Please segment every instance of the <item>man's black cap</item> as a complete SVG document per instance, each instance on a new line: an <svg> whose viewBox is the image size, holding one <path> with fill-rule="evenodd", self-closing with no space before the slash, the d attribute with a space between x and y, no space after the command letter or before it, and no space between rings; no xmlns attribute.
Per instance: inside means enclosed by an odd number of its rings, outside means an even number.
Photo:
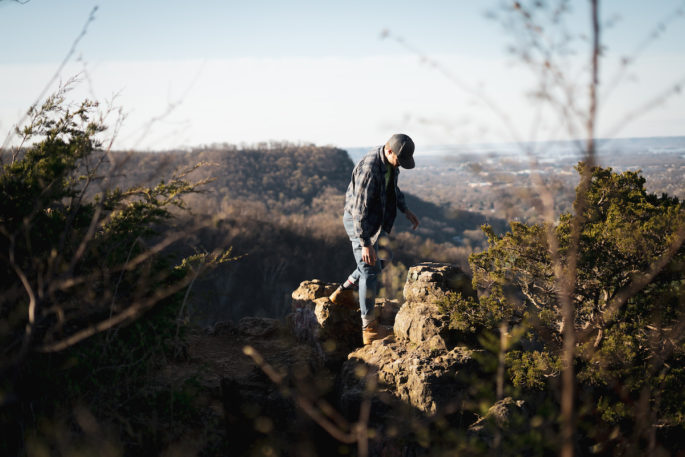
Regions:
<svg viewBox="0 0 685 457"><path fill-rule="evenodd" d="M393 134L386 144L398 157L400 165L401 166L406 169L411 169L415 167L415 162L413 158L413 155L415 147L413 140L406 134Z"/></svg>

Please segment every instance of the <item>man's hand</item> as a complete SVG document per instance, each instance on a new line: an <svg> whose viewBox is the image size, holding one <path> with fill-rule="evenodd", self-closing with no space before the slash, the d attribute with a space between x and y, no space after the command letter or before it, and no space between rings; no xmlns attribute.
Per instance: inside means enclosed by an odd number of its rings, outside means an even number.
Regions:
<svg viewBox="0 0 685 457"><path fill-rule="evenodd" d="M375 265L377 259L375 249L371 246L363 246L362 249L362 260L367 264L373 266Z"/></svg>
<svg viewBox="0 0 685 457"><path fill-rule="evenodd" d="M407 209L405 212L405 215L412 225L412 230L415 230L419 225L419 221L417 217L416 217L414 213Z"/></svg>

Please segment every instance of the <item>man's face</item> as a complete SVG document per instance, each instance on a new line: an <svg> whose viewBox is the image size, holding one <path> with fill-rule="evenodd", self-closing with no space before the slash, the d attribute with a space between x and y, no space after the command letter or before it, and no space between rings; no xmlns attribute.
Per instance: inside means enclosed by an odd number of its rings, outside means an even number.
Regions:
<svg viewBox="0 0 685 457"><path fill-rule="evenodd" d="M399 159L395 153L390 149L386 147L385 152L385 156L387 161L394 167L398 167L399 165Z"/></svg>

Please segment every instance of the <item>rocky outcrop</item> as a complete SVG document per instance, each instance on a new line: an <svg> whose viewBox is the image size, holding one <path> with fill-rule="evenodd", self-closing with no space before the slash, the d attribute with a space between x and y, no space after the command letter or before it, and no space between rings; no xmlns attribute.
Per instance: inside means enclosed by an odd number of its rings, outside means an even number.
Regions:
<svg viewBox="0 0 685 457"><path fill-rule="evenodd" d="M402 401L424 414L431 415L461 409L462 393L464 389L461 373L472 363L473 351L465 346L458 346L450 328L448 318L440 309L439 303L448 291L471 293L468 287L458 289L468 283L466 275L454 266L434 263L423 263L410 268L404 291L406 301L396 314L393 327L394 337L375 342L350 353L341 373L342 399L343 408L348 411L354 410L369 381L368 377L360 377L357 373L369 371L374 374L381 390L394 398Z"/></svg>
<svg viewBox="0 0 685 457"><path fill-rule="evenodd" d="M436 303L445 298L446 291L455 291L460 292L465 295L474 296L476 295L471 285L471 281L469 276L457 267L449 264L430 262L423 262L409 269L403 292L405 300L416 303Z"/></svg>
<svg viewBox="0 0 685 457"><path fill-rule="evenodd" d="M274 319L247 317L236 323L218 323L202 334L193 335L190 354L191 367L177 366L167 374L172 378L191 379L211 392L212 412L221 411L225 427L223 448L231 455L251 455L259 444L284 451L286 455L335 455L341 444L305 413L304 404L324 415L347 433L354 431L364 410L369 414L364 426L369 428L369 456L428 455L436 432L448 442L454 442L454 430L460 430L458 439L474 439L492 445L500 442L501 431L511 426L510 416L519 416L521 405L505 401L498 403L480 420L473 412L473 405L467 406L473 389L470 381L476 369L475 350L462 343L459 335L449 328L449 320L441 310L440 302L449 291L472 294L467 276L454 266L424 262L410 268L404 289L405 303L381 298L376 301L382 324L393 327L393 336L362 346L359 306L334 305L328 298L338 285L317 280L304 281L292 294L292 310L285 322Z"/></svg>
<svg viewBox="0 0 685 457"><path fill-rule="evenodd" d="M367 346L349 354L349 360L344 366L341 374L342 384L341 404L344 411L352 412L357 410L357 405L368 385L369 380L358 375L370 371L377 379L379 391L389 394L394 398L402 401L424 414L432 415L461 410L462 396L465 386L458 375L472 363L472 351L463 347L456 347L449 351L435 351L424 345L416 347L387 339Z"/></svg>
<svg viewBox="0 0 685 457"><path fill-rule="evenodd" d="M313 336L323 349L326 360L330 362L341 362L349 352L362 345L361 334L361 319L359 310L350 307L337 305L330 301L328 297L322 297L314 300L314 314L318 326Z"/></svg>
<svg viewBox="0 0 685 457"><path fill-rule="evenodd" d="M302 282L298 288L293 292L291 305L292 311L287 320L293 333L299 341L308 343L312 345L329 366L339 365L346 360L349 353L362 346L361 320L358 302L347 305L336 305L328 299L338 285L334 283L326 283L317 279ZM382 324L392 326L400 306L399 301L384 299L377 299L376 304Z"/></svg>
<svg viewBox="0 0 685 457"><path fill-rule="evenodd" d="M324 282L318 279L303 281L297 289L292 293L291 310L294 312L300 309L309 309L313 310L313 304L315 299L330 296L337 287L337 284Z"/></svg>
<svg viewBox="0 0 685 457"><path fill-rule="evenodd" d="M449 318L440 308L441 301L445 299L447 291L460 292L464 295L474 295L468 276L455 266L429 262L425 262L410 268L404 290L404 295L406 302L399 311L394 322L394 333L399 340L407 340L416 345L425 345L430 349L436 350L441 349L445 351L459 342L459 335L449 328Z"/></svg>
<svg viewBox="0 0 685 457"><path fill-rule="evenodd" d="M297 340L311 345L316 350L320 357L328 363L340 363L350 351L361 345L361 322L359 311L351 307L339 306L331 302L328 297L338 286L334 283L326 283L317 279L307 281L303 281L298 288L293 292L291 305L292 313L287 316L287 322L293 334Z"/></svg>

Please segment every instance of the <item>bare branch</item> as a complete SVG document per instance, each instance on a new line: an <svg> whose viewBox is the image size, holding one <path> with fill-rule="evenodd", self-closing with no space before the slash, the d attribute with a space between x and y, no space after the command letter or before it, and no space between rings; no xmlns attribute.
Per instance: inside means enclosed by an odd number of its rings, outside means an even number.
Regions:
<svg viewBox="0 0 685 457"><path fill-rule="evenodd" d="M111 267L110 272L133 271L136 267L160 252L175 242L188 235L184 233L176 233L167 236L161 241L137 256L128 263L119 266ZM99 274L96 272L75 277L67 277L63 279L54 281L51 283L48 290L52 293L58 290L63 291L78 285L85 284L98 278Z"/></svg>
<svg viewBox="0 0 685 457"><path fill-rule="evenodd" d="M333 423L318 409L314 406L310 400L303 395L299 394L295 394L295 403L318 424L328 432L332 437L341 442L346 443L355 443L359 437L355 434L346 432ZM284 380L284 376L271 366L256 349L248 345L243 348L243 353L251 358L254 362L269 378L275 385L282 385Z"/></svg>
<svg viewBox="0 0 685 457"><path fill-rule="evenodd" d="M685 15L685 1L681 3L682 4L662 17L657 23L649 32L641 42L637 44L633 51L621 59L620 66L618 70L607 85L602 97L603 102L606 103L614 89L617 87L627 74L630 67L634 65L643 52L664 33L669 25L676 20L681 20Z"/></svg>
<svg viewBox="0 0 685 457"><path fill-rule="evenodd" d="M139 316L145 311L151 308L162 300L181 290L190 282L190 278L184 278L184 280L178 282L164 289L159 289L150 297L143 301L135 302L123 311L118 314L96 324L89 326L62 340L52 343L43 345L37 348L37 352L58 352L74 345L85 339L123 323L132 321Z"/></svg>
<svg viewBox="0 0 685 457"><path fill-rule="evenodd" d="M648 100L637 108L627 113L607 131L606 137L612 138L616 136L619 132L633 121L645 115L658 107L663 105L669 98L676 94L680 94L682 92L685 85L685 75L682 75L664 90L656 95L652 99Z"/></svg>

